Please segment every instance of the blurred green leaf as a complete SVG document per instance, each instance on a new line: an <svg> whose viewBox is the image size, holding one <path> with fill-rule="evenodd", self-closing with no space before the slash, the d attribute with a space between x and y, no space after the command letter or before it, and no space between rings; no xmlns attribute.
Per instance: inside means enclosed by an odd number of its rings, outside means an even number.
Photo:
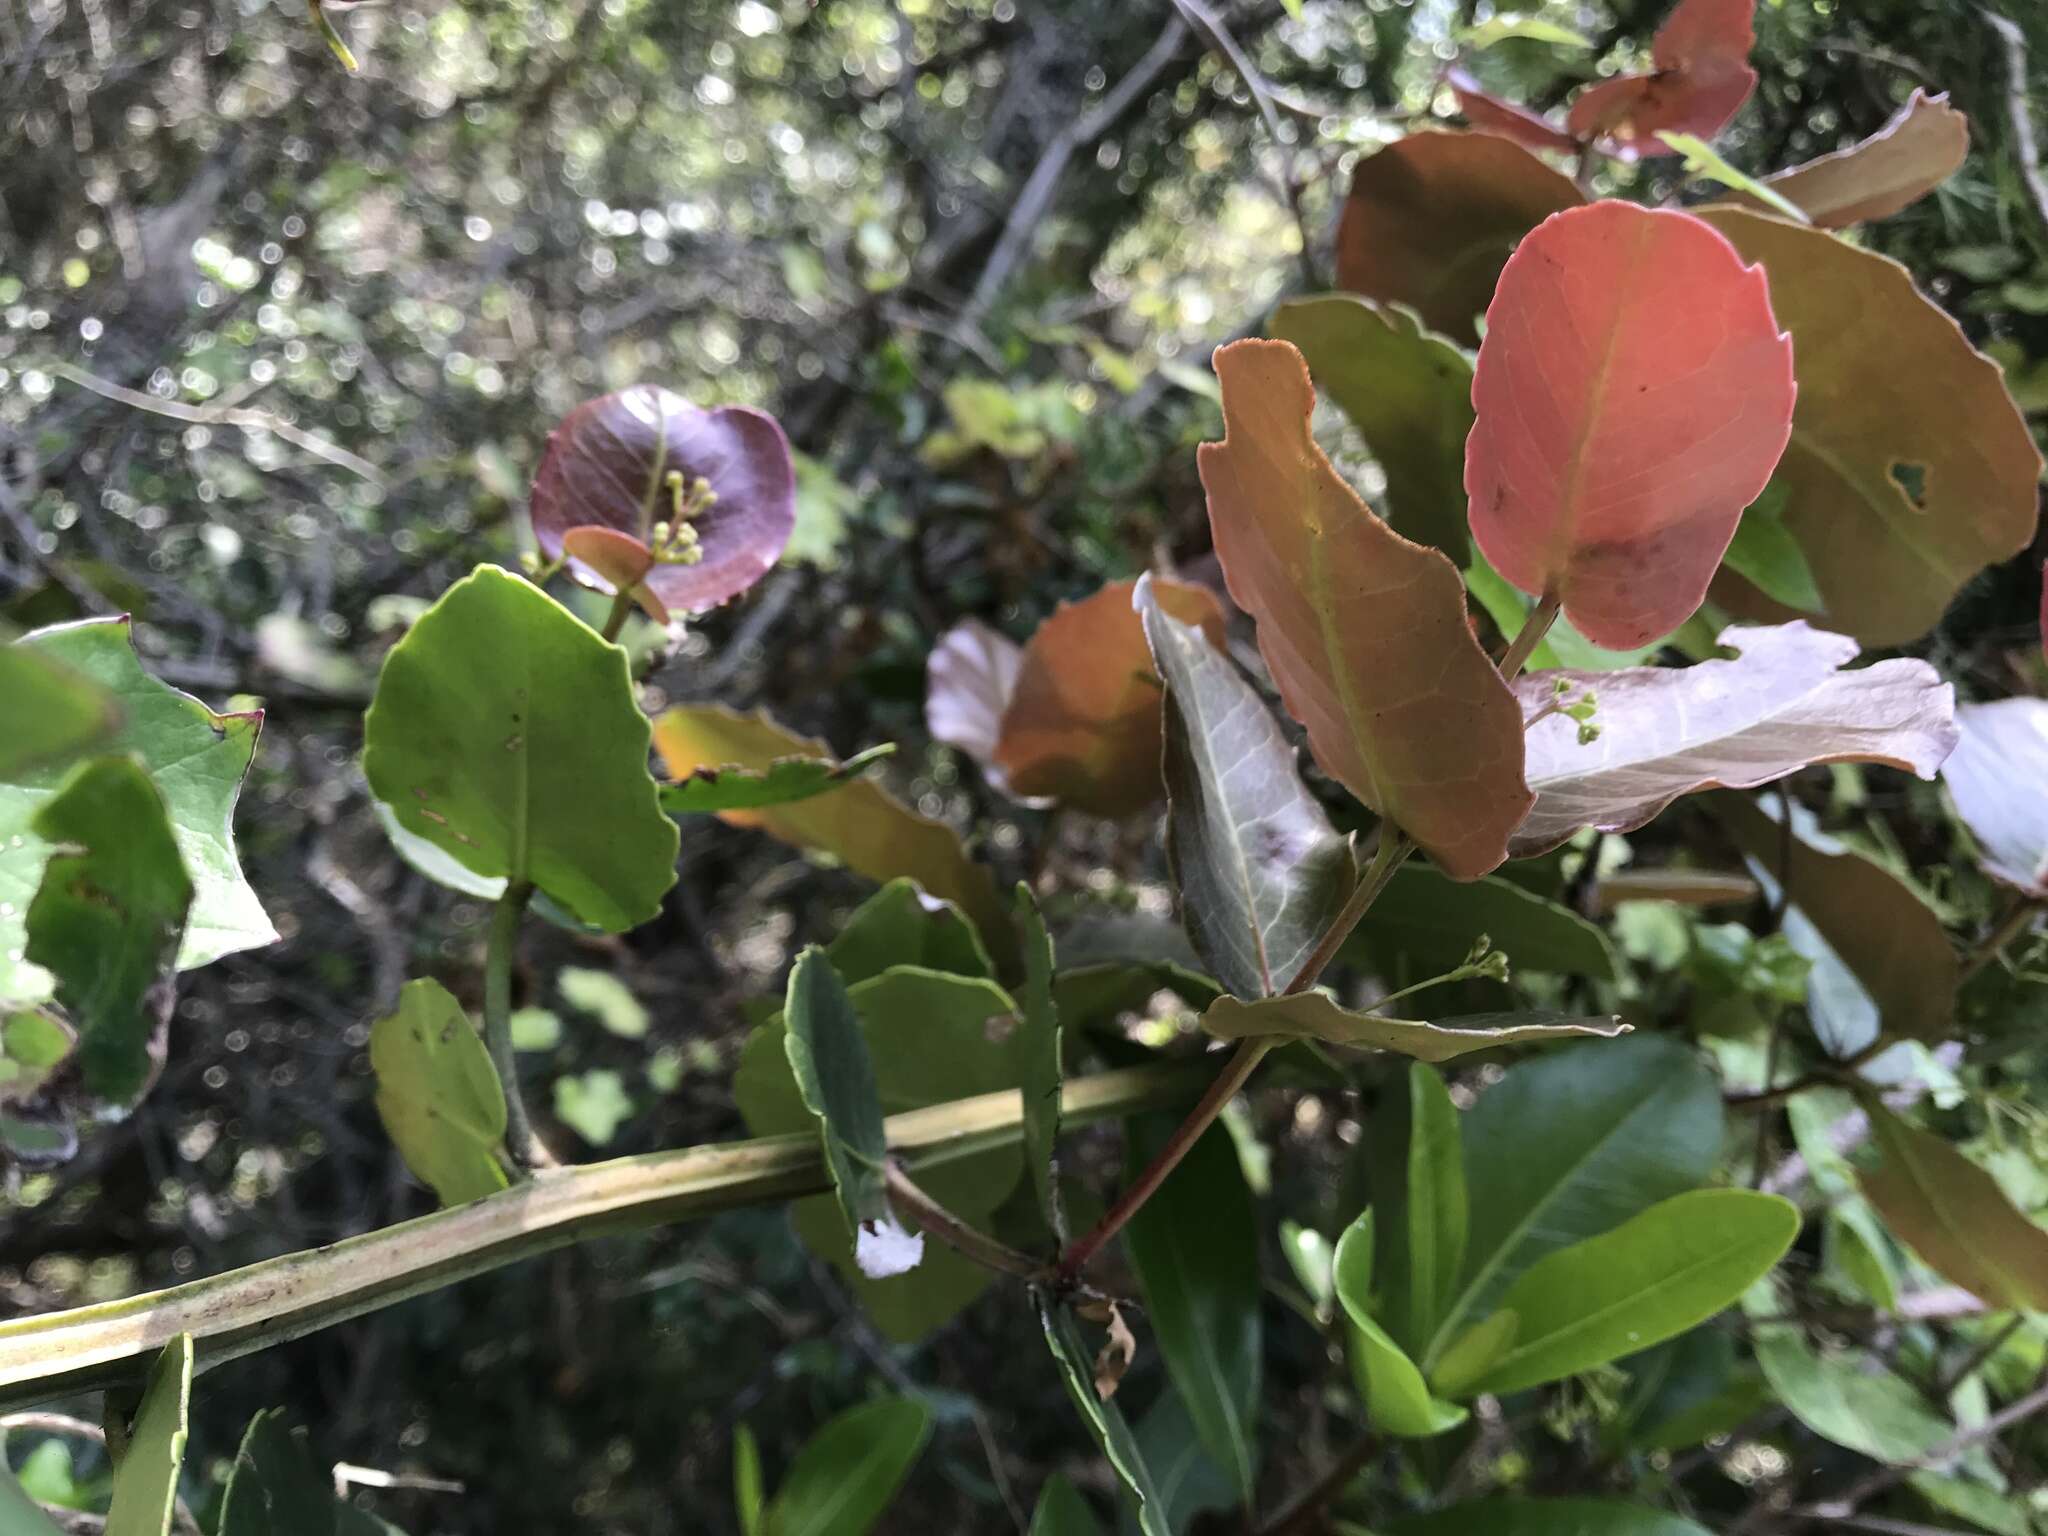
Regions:
<svg viewBox="0 0 2048 1536"><path fill-rule="evenodd" d="M806 1444L767 1505L762 1523L764 1536L864 1536L876 1526L922 1450L930 1432L930 1414L922 1404L908 1398L885 1398L848 1410L828 1422Z"/></svg>
<svg viewBox="0 0 2048 1536"><path fill-rule="evenodd" d="M644 1039L650 1027L647 1011L621 980L610 972L580 967L564 967L556 976L556 987L564 1001L579 1012L595 1019L608 1034L627 1039Z"/></svg>
<svg viewBox="0 0 2048 1536"><path fill-rule="evenodd" d="M1782 519L1782 506L1787 497L1782 486L1773 485L1745 511L1723 558L1724 565L1739 574L1768 597L1790 609L1813 615L1825 614L1825 605L1804 552Z"/></svg>
<svg viewBox="0 0 2048 1536"><path fill-rule="evenodd" d="M116 1461L105 1536L169 1536L176 1507L178 1484L189 1428L189 1402L194 1360L193 1336L180 1333L164 1347L148 1374L138 1408L127 1427L127 1445Z"/></svg>
<svg viewBox="0 0 2048 1536"><path fill-rule="evenodd" d="M444 1205L455 1205L502 1190L508 1181L496 1153L505 1136L507 1114L504 1093L486 1047L456 999L436 980L424 978L408 982L401 991L397 1011L372 1025L369 1054L376 1079L376 1106L385 1127L413 1174L432 1189Z"/></svg>
<svg viewBox="0 0 2048 1536"><path fill-rule="evenodd" d="M621 1125L633 1115L636 1106L625 1092L621 1075L605 1068L556 1079L553 1090L554 1114L593 1147L609 1146Z"/></svg>
<svg viewBox="0 0 2048 1536"><path fill-rule="evenodd" d="M1509 957L1516 971L1548 972L1608 981L1615 976L1615 952L1604 931L1569 909L1498 875L1457 883L1429 866L1411 862L1399 869L1343 951L1357 962L1369 964L1385 979L1400 985L1454 969L1484 937Z"/></svg>
<svg viewBox="0 0 2048 1536"><path fill-rule="evenodd" d="M1042 1487L1028 1536L1102 1536L1102 1527L1085 1499L1066 1477L1056 1473L1048 1478Z"/></svg>
<svg viewBox="0 0 2048 1536"><path fill-rule="evenodd" d="M836 790L897 749L891 742L866 749L841 763L828 758L790 757L777 759L759 770L739 767L699 767L689 777L661 785L661 807L672 816L756 809L802 801Z"/></svg>
<svg viewBox="0 0 2048 1536"><path fill-rule="evenodd" d="M0 745L0 779L11 778L27 769L63 764L113 731L120 721L115 699L105 688L30 645L10 643L0 646L0 717L9 721L9 736Z"/></svg>
<svg viewBox="0 0 2048 1536"><path fill-rule="evenodd" d="M1426 1515L1401 1518L1387 1525L1389 1536L1529 1536L1711 1536L1703 1527L1683 1518L1649 1508L1612 1501L1587 1499L1492 1499L1455 1505Z"/></svg>

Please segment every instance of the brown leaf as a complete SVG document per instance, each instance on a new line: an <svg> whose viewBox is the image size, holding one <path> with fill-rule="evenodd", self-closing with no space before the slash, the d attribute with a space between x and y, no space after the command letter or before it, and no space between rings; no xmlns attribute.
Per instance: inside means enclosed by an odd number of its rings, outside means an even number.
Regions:
<svg viewBox="0 0 2048 1536"><path fill-rule="evenodd" d="M1098 1399L1106 1402L1114 1396L1127 1370L1134 1361L1137 1347L1135 1337L1115 1302L1109 1302L1103 1310L1107 1334L1095 1358L1093 1380Z"/></svg>
<svg viewBox="0 0 2048 1536"><path fill-rule="evenodd" d="M2013 1205L1992 1175L1942 1138L1908 1124L1877 1104L1865 1104L1882 1161L1874 1171L1858 1176L1864 1191L1891 1228L1932 1269L1969 1291L1993 1309L2048 1310L2048 1233Z"/></svg>
<svg viewBox="0 0 2048 1536"><path fill-rule="evenodd" d="M701 478L717 499L688 519L702 556L690 564L672 560L653 566L644 581L663 606L689 613L716 606L746 591L775 565L795 525L795 481L788 443L774 417L748 407L699 408L670 390L638 385L588 402L572 411L549 438L533 485L530 517L541 552L549 561L563 556L569 530L592 526L608 528L652 547L656 522L676 522L678 501ZM598 590L616 590L610 581L579 559L571 559L571 574Z"/></svg>
<svg viewBox="0 0 2048 1536"><path fill-rule="evenodd" d="M2026 545L2035 529L2041 457L1995 363L1972 349L1953 319L1919 294L1904 266L1821 231L1730 207L1700 213L1767 272L1777 321L1793 335L1800 386L1790 442L1772 483L1787 492L1782 518L1804 553L1824 602L1827 625L1868 645L1903 645L1932 628L1957 590L1982 567L2008 559ZM1743 618L1775 620L1794 616L1725 571L1711 595Z"/></svg>
<svg viewBox="0 0 2048 1536"><path fill-rule="evenodd" d="M1515 856L1529 856L1556 847L1583 827L1621 833L1642 826L1679 797L1713 788L1754 788L1816 763L1851 761L1882 763L1931 779L1954 747L1953 690L1923 661L1895 658L1853 671L1839 670L1859 653L1854 641L1795 623L1773 627L1729 627L1718 641L1741 655L1682 668L1631 668L1609 671L1545 671L1518 679L1517 691L1529 716L1592 692L1598 739L1581 744L1579 722L1558 712L1533 721L1527 732L1527 777L1536 794L1536 806L1512 839Z"/></svg>
<svg viewBox="0 0 2048 1536"><path fill-rule="evenodd" d="M1957 811L1977 843L1983 869L1994 878L2037 898L2048 898L2048 699L2017 698L1965 706L1956 711L1961 739L1941 770Z"/></svg>
<svg viewBox="0 0 2048 1536"><path fill-rule="evenodd" d="M1063 604L1036 631L1024 649L995 752L995 762L1017 794L1048 798L1098 816L1127 817L1157 802L1165 792L1161 772L1163 693L1133 600L1135 581L1112 582L1081 602ZM1221 607L1204 588L1156 576L1151 587L1162 608L1187 624L1198 625L1220 646L1225 635Z"/></svg>
<svg viewBox="0 0 2048 1536"><path fill-rule="evenodd" d="M927 661L926 723L932 737L965 753L994 780L1002 777L993 767L1002 718L1013 693L1023 658L1023 648L978 619L967 619L947 631L938 641Z"/></svg>
<svg viewBox="0 0 2048 1536"><path fill-rule="evenodd" d="M1470 74L1460 68L1446 71L1445 78L1456 98L1461 112L1474 130L1503 136L1531 149L1573 153L1579 148L1577 141L1566 131L1539 114L1484 90Z"/></svg>
<svg viewBox="0 0 2048 1536"><path fill-rule="evenodd" d="M1746 60L1754 45L1753 22L1754 0L1680 0L1652 40L1652 73L1619 76L1591 87L1575 98L1567 118L1570 131L1579 142L1599 141L1606 152L1625 159L1674 153L1655 136L1661 131L1696 135L1710 140L1726 127L1754 88L1758 77Z"/></svg>
<svg viewBox="0 0 2048 1536"><path fill-rule="evenodd" d="M1947 94L1930 97L1918 89L1877 133L1851 146L1764 178L1764 183L1799 207L1818 228L1840 228L1887 217L1918 200L1960 170L1969 150L1970 136L1967 116L1949 106ZM1733 200L1761 208L1738 192Z"/></svg>
<svg viewBox="0 0 2048 1536"><path fill-rule="evenodd" d="M879 882L909 876L934 897L954 902L976 925L989 949L1004 965L1016 955L1015 935L989 870L969 858L958 834L946 824L921 816L869 779L854 779L830 793L793 803L718 813L729 824L757 828L793 846L829 853L857 872ZM759 770L789 757L828 758L833 755L826 743L794 734L760 714L746 715L709 705L675 707L654 721L654 745L672 777L681 781L702 769L731 766Z"/></svg>
<svg viewBox="0 0 2048 1536"><path fill-rule="evenodd" d="M1337 235L1337 286L1379 300L1404 304L1416 310L1427 327L1469 346L1479 341L1475 320L1487 307L1503 264L1517 241L1551 214L1585 201L1572 182L1517 143L1491 133L1426 132L1409 135L1358 163Z"/></svg>
<svg viewBox="0 0 2048 1536"><path fill-rule="evenodd" d="M1223 1040L1280 1036L1362 1048L1380 1049L1428 1062L1442 1062L1479 1050L1590 1035L1609 1038L1628 1032L1630 1027L1612 1016L1578 1017L1544 1013L1474 1015L1437 1024L1344 1009L1324 993L1310 991L1247 1002L1224 995L1212 1003L1200 1022L1205 1030Z"/></svg>
<svg viewBox="0 0 2048 1536"><path fill-rule="evenodd" d="M1301 353L1285 342L1246 339L1217 350L1213 362L1222 385L1226 438L1198 450L1214 541L1236 603L1257 619L1259 644L1287 710L1306 727L1313 755L1326 772L1408 834L1453 878L1474 879L1504 861L1508 837L1534 803L1523 778L1520 707L1471 632L1458 570L1440 553L1406 541L1375 517L1328 463L1309 431L1314 394Z"/></svg>

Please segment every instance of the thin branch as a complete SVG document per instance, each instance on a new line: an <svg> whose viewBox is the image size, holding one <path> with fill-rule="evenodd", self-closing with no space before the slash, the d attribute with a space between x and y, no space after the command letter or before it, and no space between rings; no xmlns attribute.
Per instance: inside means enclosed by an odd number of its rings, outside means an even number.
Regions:
<svg viewBox="0 0 2048 1536"><path fill-rule="evenodd" d="M511 1029L511 974L516 956L521 922L534 888L528 882L510 882L494 908L488 940L483 1008L485 1042L501 1083L507 1114L506 1140L513 1163L522 1172L554 1166L556 1161L538 1138L523 1101Z"/></svg>
<svg viewBox="0 0 2048 1536"><path fill-rule="evenodd" d="M1933 1395L1944 1404L1953 1392L1987 1363L2013 1336L2026 1322L2025 1314L2016 1312L2005 1324L1985 1337L1958 1366L1936 1384Z"/></svg>
<svg viewBox="0 0 2048 1536"><path fill-rule="evenodd" d="M885 1179L892 1202L898 1211L928 1233L981 1267L1035 1281L1043 1281L1047 1266L973 1227L948 1209L913 1181L894 1158L884 1168Z"/></svg>
<svg viewBox="0 0 2048 1536"><path fill-rule="evenodd" d="M2007 62L2007 104L2018 168L2044 232L2048 232L2048 174L2044 172L2031 116L2028 71L2028 44L2021 26L2002 14L1986 9L1983 14L2002 42Z"/></svg>
<svg viewBox="0 0 2048 1536"><path fill-rule="evenodd" d="M1898 1484L1914 1472L1942 1467L1963 1453L2048 1408L2048 1386L2040 1387L1980 1422L1961 1431L1947 1441L1919 1457L1877 1468L1836 1498L1808 1505L1791 1512L1798 1518L1839 1522L1857 1515L1861 1505Z"/></svg>
<svg viewBox="0 0 2048 1536"><path fill-rule="evenodd" d="M270 433L335 466L347 470L383 490L387 480L377 466L325 438L297 426L272 413L250 407L230 406L197 407L157 398L102 379L63 361L46 363L47 371L106 399L164 417L194 425L234 427L245 431Z"/></svg>
<svg viewBox="0 0 2048 1536"><path fill-rule="evenodd" d="M1257 1531L1257 1536L1307 1536L1325 1510L1353 1481L1371 1459L1380 1444L1375 1436L1367 1434L1346 1451L1318 1480Z"/></svg>
<svg viewBox="0 0 2048 1536"><path fill-rule="evenodd" d="M1416 845L1397 829L1388 826L1383 831L1371 866L1300 969L1284 989L1284 995L1294 995L1312 986L1335 957L1342 945L1412 851Z"/></svg>

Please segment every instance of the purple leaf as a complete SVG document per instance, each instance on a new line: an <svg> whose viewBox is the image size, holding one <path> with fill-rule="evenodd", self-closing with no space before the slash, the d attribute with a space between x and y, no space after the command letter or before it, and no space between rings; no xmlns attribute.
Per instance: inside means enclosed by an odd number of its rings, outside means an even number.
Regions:
<svg viewBox="0 0 2048 1536"><path fill-rule="evenodd" d="M995 782L1002 782L994 761L1003 717L1015 689L1023 658L1023 648L978 619L967 619L947 631L937 642L927 662L926 720L930 735L966 754Z"/></svg>
<svg viewBox="0 0 2048 1536"><path fill-rule="evenodd" d="M1941 772L1958 812L1979 846L1983 869L1993 877L2033 897L2048 897L2048 792L2041 787L2048 782L2048 699L2014 698L1992 703L1969 705L1957 711L1960 740Z"/></svg>

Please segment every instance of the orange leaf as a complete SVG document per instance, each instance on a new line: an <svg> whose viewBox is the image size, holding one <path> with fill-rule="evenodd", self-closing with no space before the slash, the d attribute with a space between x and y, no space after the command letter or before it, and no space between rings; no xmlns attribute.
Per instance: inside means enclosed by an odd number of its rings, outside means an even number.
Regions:
<svg viewBox="0 0 2048 1536"><path fill-rule="evenodd" d="M1746 265L1724 236L1690 215L1603 202L1555 215L1522 242L1502 273L1474 376L1475 427L1468 440L1465 478L1473 537L1498 572L1531 595L1561 595L1567 617L1589 639L1612 650L1640 646L1673 631L1697 608L1746 507L1762 491L1789 438L1794 395L1791 342L1776 328L1763 271Z"/></svg>
<svg viewBox="0 0 2048 1536"><path fill-rule="evenodd" d="M1020 795L1048 797L1092 814L1119 819L1151 806L1165 793L1161 774L1163 693L1133 600L1135 581L1113 582L1081 602L1062 604L1028 641L1002 723L994 758L1010 789ZM1163 609L1186 624L1199 625L1220 647L1225 624L1219 602L1204 588L1156 577L1152 586Z"/></svg>
<svg viewBox="0 0 2048 1536"><path fill-rule="evenodd" d="M1306 726L1313 755L1324 770L1407 833L1453 878L1474 879L1504 861L1508 838L1533 803L1522 774L1522 718L1516 699L1472 636L1457 568L1441 554L1402 538L1380 521L1334 471L1309 432L1314 393L1301 353L1285 342L1246 339L1217 350L1213 363L1221 383L1226 436L1198 451L1215 544L1233 599L1257 620L1259 644L1287 710Z"/></svg>

